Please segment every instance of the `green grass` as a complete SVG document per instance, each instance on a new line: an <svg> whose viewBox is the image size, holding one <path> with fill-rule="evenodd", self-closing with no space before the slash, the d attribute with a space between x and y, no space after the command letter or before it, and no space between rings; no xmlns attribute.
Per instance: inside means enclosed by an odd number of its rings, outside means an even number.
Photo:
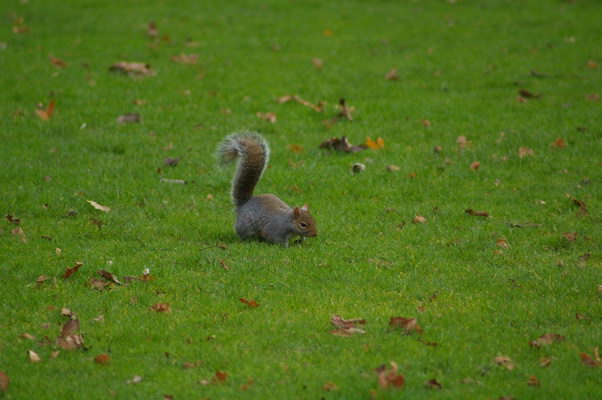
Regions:
<svg viewBox="0 0 602 400"><path fill-rule="evenodd" d="M388 1L138 2L5 0L0 5L0 158L0 367L11 379L5 399L137 398L141 399L244 398L312 399L421 398L594 398L599 395L601 370L581 364L580 355L602 345L601 240L602 104L585 96L602 93L602 9L597 1ZM270 141L273 158L256 192L276 194L290 204L310 203L320 235L288 249L260 242L240 242L234 232L229 187L233 171L216 169L212 151L223 136L239 129L256 129ZM65 321L60 307L68 307L78 314L88 350L61 351L55 360L49 356L57 347L39 344L46 335L53 342ZM368 136L384 138L385 148L348 155L329 153L317 148L322 141L342 134L358 145ZM96 291L86 283L103 267L121 278L149 268L155 279ZM330 315L366 318L365 334L346 338L331 335ZM379 388L374 368L394 360L407 381L403 390ZM157 75L139 79L107 71L110 65L121 60L149 62ZM405 336L387 329L390 317L415 317L425 333ZM298 104L277 104L277 97L294 93L312 102L327 101L326 111L320 114ZM322 121L333 117L340 97L356 108L353 121L340 121L328 129ZM567 340L537 349L527 344L545 333L561 333ZM56 98L56 112L48 122L34 113L37 103L46 104ZM182 65L169 59L181 53L200 55L196 65ZM137 124L116 124L117 116L137 111L143 120ZM19 218L27 243L11 233L16 226L3 218L7 214ZM200 385L219 369L230 375L223 384ZM519 88L542 94L542 98L517 102ZM78 260L85 265L68 280L59 276ZM161 40L148 39L146 26L156 20ZM493 363L500 354L514 360L513 371ZM156 313L148 308L157 303L171 303L172 313ZM257 111L277 113L275 125L256 117ZM465 215L466 208L489 211L490 219ZM567 195L585 202L589 213L583 216ZM112 207L107 214L91 208L87 199ZM464 135L472 145L460 152L455 138ZM49 54L68 62L66 69L51 65ZM364 162L368 169L354 177L351 164ZM443 385L441 390L425 388L425 381L435 378ZM166 157L182 157L176 168L162 165ZM38 352L43 361L30 364L26 350ZM107 353L110 365L95 364L94 356ZM399 71L397 82L383 78L393 67ZM238 298L255 299L261 306L251 309ZM520 146L534 150L534 156L518 157ZM568 144L564 149L549 146L559 136ZM186 185L159 182L161 178L188 180ZM181 369L184 362L204 361L193 369ZM418 213L428 219L426 224L410 223ZM39 286L34 281L42 273L52 278ZM540 387L527 386L530 375L539 378ZM324 60L322 71L312 66L312 58ZM541 357L552 357L549 368L539 366ZM291 152L289 143L305 147L301 154ZM325 392L324 383L333 381L339 389ZM29 32L13 34L13 25L27 27ZM144 378L140 384L126 384L135 374ZM506 223L538 224L515 229ZM239 389L251 377L255 383L246 390ZM474 160L482 164L477 172L468 167ZM562 235L577 232L574 243ZM20 337L24 332L36 336L34 341ZM504 237L510 248L495 246ZM388 173L390 163L401 169Z"/></svg>

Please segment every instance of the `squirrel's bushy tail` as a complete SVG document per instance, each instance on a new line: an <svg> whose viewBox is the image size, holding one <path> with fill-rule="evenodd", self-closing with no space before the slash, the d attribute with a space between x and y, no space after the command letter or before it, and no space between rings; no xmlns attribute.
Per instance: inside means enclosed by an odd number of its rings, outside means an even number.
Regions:
<svg viewBox="0 0 602 400"><path fill-rule="evenodd" d="M269 148L267 143L261 135L254 132L246 131L236 133L226 136L218 146L217 155L219 160L222 165L228 164L240 157L240 161L232 184L232 196L234 204L239 207L246 203L252 197L254 189L264 170L267 165L269 157Z"/></svg>

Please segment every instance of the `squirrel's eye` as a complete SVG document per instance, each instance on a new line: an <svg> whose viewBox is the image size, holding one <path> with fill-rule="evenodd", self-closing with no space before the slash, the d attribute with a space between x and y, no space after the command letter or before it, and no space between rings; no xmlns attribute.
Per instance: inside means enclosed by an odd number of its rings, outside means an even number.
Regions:
<svg viewBox="0 0 602 400"><path fill-rule="evenodd" d="M301 224L300 224L303 228L307 227L307 223L305 222L301 222Z"/></svg>

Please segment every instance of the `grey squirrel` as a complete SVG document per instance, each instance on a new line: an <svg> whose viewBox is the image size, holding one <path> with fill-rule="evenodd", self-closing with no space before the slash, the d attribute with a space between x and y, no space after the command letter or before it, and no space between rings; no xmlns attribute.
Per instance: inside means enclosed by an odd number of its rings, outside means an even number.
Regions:
<svg viewBox="0 0 602 400"><path fill-rule="evenodd" d="M268 163L269 155L269 148L265 139L256 132L245 131L231 134L225 137L218 146L217 155L221 164L226 165L240 158L232 185L232 197L236 210L236 220L235 229L241 240L258 237L272 243L278 243L288 248L290 238L294 236L300 236L302 241L307 237L317 236L316 222L310 213L307 205L292 208L276 196L272 194L253 195L255 187Z"/></svg>

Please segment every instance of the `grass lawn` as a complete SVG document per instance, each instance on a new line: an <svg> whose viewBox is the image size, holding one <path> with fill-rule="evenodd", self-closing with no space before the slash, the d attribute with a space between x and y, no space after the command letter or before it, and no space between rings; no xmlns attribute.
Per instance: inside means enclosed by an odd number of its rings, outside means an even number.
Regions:
<svg viewBox="0 0 602 400"><path fill-rule="evenodd" d="M602 345L602 101L602 8L597 0L451 1L177 1L5 0L0 3L0 214L0 399L382 399L405 398L464 399L592 399L600 396L602 367L593 350ZM236 236L229 192L233 169L216 169L213 151L222 137L241 128L260 131L270 143L273 157L255 193L274 193L291 205L310 204L320 235L287 249L261 242L241 242ZM319 149L320 142L345 135L354 144L381 137L385 147L348 154ZM332 332L331 315L366 319L362 332ZM121 61L149 63L153 74L132 77L108 68ZM321 113L296 101L277 102L284 95L296 95L313 104L326 102ZM391 317L415 318L419 327L389 327ZM352 108L352 120L336 117L340 97ZM117 122L119 116L137 112L139 122ZM123 284L110 283L96 272L105 269ZM68 307L79 322L79 330L62 314ZM367 169L354 176L352 164L363 163ZM87 199L111 208L107 213L94 208ZM84 264L70 276L61 277L78 262ZM465 210L487 211L488 217L467 214ZM376 368L387 365L390 380Z"/></svg>

